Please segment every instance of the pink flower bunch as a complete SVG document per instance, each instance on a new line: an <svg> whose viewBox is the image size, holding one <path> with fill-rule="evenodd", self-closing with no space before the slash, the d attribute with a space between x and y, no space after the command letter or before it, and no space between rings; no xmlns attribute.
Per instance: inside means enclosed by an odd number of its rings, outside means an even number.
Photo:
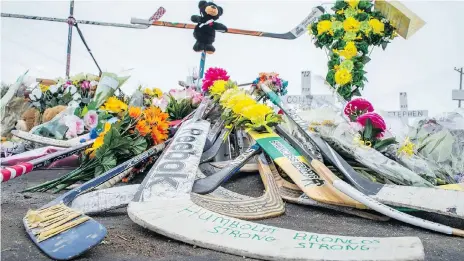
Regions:
<svg viewBox="0 0 464 261"><path fill-rule="evenodd" d="M68 127L68 129L65 135L66 139L76 138L80 133L81 135L84 131L84 121L77 116L75 115L67 115L62 118L62 123L63 121L64 125Z"/></svg>
<svg viewBox="0 0 464 261"><path fill-rule="evenodd" d="M81 84L81 88L85 90L91 89L90 88L91 86L90 81L83 81Z"/></svg>
<svg viewBox="0 0 464 261"><path fill-rule="evenodd" d="M366 113L369 113L374 111L374 107L373 106L370 102L365 99L361 98L356 98L347 103L347 104L344 109L344 111L345 115L349 117L352 122L356 121L358 117Z"/></svg>
<svg viewBox="0 0 464 261"><path fill-rule="evenodd" d="M204 78L202 88L203 92L207 92L212 85L213 85L214 81L219 80L229 81L230 76L226 75L228 74L226 70L222 69L223 68L212 67L207 70Z"/></svg>
<svg viewBox="0 0 464 261"><path fill-rule="evenodd" d="M192 88L187 88L183 90L180 90L172 89L169 91L169 95L175 99L176 101L180 101L184 99L188 99L191 100L193 105L199 104L202 100L203 99L203 95L201 93L197 92Z"/></svg>
<svg viewBox="0 0 464 261"><path fill-rule="evenodd" d="M374 112L369 112L357 117L356 121L364 127L366 126L367 118L371 121L373 128L380 130L380 132L377 136L377 138L382 137L386 129L386 124L382 117L378 114Z"/></svg>

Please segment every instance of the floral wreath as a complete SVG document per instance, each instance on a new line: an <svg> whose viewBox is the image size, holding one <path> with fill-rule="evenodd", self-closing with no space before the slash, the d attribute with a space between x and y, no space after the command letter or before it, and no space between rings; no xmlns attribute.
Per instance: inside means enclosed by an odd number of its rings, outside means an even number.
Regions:
<svg viewBox="0 0 464 261"><path fill-rule="evenodd" d="M347 100L351 100L352 96L361 96L360 89L363 89L366 81L364 66L370 61L369 54L369 47L380 46L385 50L390 40L394 39L397 35L395 29L387 19L378 11L372 10L374 9L372 1L364 0L337 0L332 9L335 13L331 14L326 13L320 16L318 20L308 26L309 34L315 38L315 46L322 49L325 47L329 51L328 56L328 72L326 76L326 81L343 97Z"/></svg>

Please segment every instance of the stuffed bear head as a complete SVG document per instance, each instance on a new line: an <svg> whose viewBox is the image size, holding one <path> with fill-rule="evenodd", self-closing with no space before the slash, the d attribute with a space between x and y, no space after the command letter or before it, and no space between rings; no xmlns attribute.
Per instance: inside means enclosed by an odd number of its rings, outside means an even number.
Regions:
<svg viewBox="0 0 464 261"><path fill-rule="evenodd" d="M200 1L198 6L202 15L202 16L206 18L206 20L212 20L210 19L217 20L223 14L223 10L222 7L216 5L215 3L211 2L204 1Z"/></svg>

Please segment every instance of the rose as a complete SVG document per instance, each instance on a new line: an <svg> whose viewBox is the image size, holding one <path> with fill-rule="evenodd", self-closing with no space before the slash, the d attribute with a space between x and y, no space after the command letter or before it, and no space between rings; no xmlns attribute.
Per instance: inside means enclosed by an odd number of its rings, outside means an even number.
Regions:
<svg viewBox="0 0 464 261"><path fill-rule="evenodd" d="M173 89L169 91L169 95L175 99L177 101L183 100L184 99L191 98L186 90L177 90Z"/></svg>
<svg viewBox="0 0 464 261"><path fill-rule="evenodd" d="M203 95L201 93L197 92L192 88L188 88L186 89L188 94L192 100L192 104L194 105L198 104L202 101L203 97Z"/></svg>
<svg viewBox="0 0 464 261"><path fill-rule="evenodd" d="M98 125L98 115L96 111L94 110L89 110L85 115L83 120L84 120L85 127L89 130L93 129L94 128Z"/></svg>
<svg viewBox="0 0 464 261"><path fill-rule="evenodd" d="M386 125L385 122L382 117L378 114L374 112L369 112L359 116L356 120L356 121L364 127L366 127L366 125L368 118L371 122L373 128L378 130L381 132L375 137L380 138L378 137L383 137L383 133L384 133L386 129Z"/></svg>

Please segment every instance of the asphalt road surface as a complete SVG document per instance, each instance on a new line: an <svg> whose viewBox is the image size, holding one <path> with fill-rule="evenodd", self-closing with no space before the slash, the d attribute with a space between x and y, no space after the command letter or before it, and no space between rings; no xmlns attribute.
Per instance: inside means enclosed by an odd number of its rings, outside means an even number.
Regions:
<svg viewBox="0 0 464 261"><path fill-rule="evenodd" d="M368 236L382 237L415 236L420 238L425 248L426 260L435 261L459 261L464 260L464 239L440 234L411 226L392 220L384 222L368 220L329 210L295 205L288 203L286 207L286 213L279 217L256 222L290 229L311 231L311 232L349 236ZM125 260L138 261L178 261L255 260L209 250L176 241L147 230L132 222L126 214L125 208L94 216L93 217L107 228L108 234L102 244L82 255L78 260L121 261ZM1 207L1 260L9 261L18 260L50 260L32 242L27 235L22 224L22 219L29 208L35 209L54 199L56 195L45 193L18 193L24 188L39 184L63 174L68 170L39 170L1 185L2 202ZM264 189L258 175L244 173L232 179L224 186L233 191L252 196L259 196ZM417 216L458 228L464 229L464 220L440 216L428 213L418 212Z"/></svg>

